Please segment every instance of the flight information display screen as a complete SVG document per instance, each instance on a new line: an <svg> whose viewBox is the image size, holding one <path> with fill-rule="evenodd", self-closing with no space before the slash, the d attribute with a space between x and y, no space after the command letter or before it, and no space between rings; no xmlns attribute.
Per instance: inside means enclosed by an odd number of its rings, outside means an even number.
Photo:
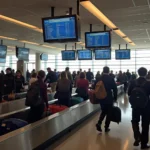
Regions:
<svg viewBox="0 0 150 150"><path fill-rule="evenodd" d="M111 47L111 39L110 32L89 32L85 33L85 38L86 48L98 48Z"/></svg>
<svg viewBox="0 0 150 150"><path fill-rule="evenodd" d="M76 15L72 15L70 16L66 16L50 18L43 18L43 28L44 40L45 42L49 42L62 41L62 43L65 39L67 41L72 40L70 41L78 39L77 22L78 20Z"/></svg>
<svg viewBox="0 0 150 150"><path fill-rule="evenodd" d="M111 50L109 49L103 49L99 50L95 50L95 59L98 60L102 60L111 59Z"/></svg>
<svg viewBox="0 0 150 150"><path fill-rule="evenodd" d="M62 60L75 60L76 58L76 54L74 50L64 50L66 51L61 51L62 55Z"/></svg>
<svg viewBox="0 0 150 150"><path fill-rule="evenodd" d="M27 48L23 48L17 47L17 58L20 60L27 60L25 61L29 60L29 49Z"/></svg>
<svg viewBox="0 0 150 150"><path fill-rule="evenodd" d="M117 50L115 51L116 59L130 59L130 50L128 49L124 49L126 50Z"/></svg>
<svg viewBox="0 0 150 150"><path fill-rule="evenodd" d="M3 45L0 45L0 58L6 58L7 52L7 46Z"/></svg>
<svg viewBox="0 0 150 150"><path fill-rule="evenodd" d="M43 53L43 54L40 55L40 59L43 61L48 61L48 55Z"/></svg>
<svg viewBox="0 0 150 150"><path fill-rule="evenodd" d="M78 50L78 60L92 60L92 51L90 50Z"/></svg>
<svg viewBox="0 0 150 150"><path fill-rule="evenodd" d="M6 63L6 58L0 58L0 63Z"/></svg>

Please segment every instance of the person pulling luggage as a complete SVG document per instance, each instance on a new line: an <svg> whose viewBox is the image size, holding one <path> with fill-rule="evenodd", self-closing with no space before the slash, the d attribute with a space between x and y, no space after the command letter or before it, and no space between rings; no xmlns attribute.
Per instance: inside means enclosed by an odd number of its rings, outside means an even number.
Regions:
<svg viewBox="0 0 150 150"><path fill-rule="evenodd" d="M136 80L131 81L128 91L129 99L130 102L132 107L132 127L135 141L133 145L138 147L141 142L141 149L145 149L150 148L149 144L148 146L149 137L149 133L150 115L150 98L149 100L150 92L150 82L146 80L147 70L147 69L142 67L138 70L139 78ZM142 122L142 132L140 132L139 123L141 120Z"/></svg>

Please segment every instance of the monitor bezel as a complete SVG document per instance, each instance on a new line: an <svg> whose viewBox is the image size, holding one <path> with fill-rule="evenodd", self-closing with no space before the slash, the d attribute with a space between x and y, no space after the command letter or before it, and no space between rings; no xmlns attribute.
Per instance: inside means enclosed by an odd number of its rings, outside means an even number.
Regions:
<svg viewBox="0 0 150 150"><path fill-rule="evenodd" d="M62 61L72 61L76 60L76 51L74 50L62 50L61 53L61 57L62 55L62 53L68 51L74 52L75 56L74 59L63 59L63 57L62 57Z"/></svg>
<svg viewBox="0 0 150 150"><path fill-rule="evenodd" d="M93 51L89 49L86 49L82 50L77 50L78 60L93 60ZM91 58L87 59L80 59L79 56L79 51L91 51Z"/></svg>
<svg viewBox="0 0 150 150"><path fill-rule="evenodd" d="M131 49L117 49L119 50L115 50L115 59L118 60L130 60L131 58ZM122 51L123 50L128 50L130 53L130 57L128 58L117 58L116 53L118 51Z"/></svg>
<svg viewBox="0 0 150 150"><path fill-rule="evenodd" d="M111 32L109 31L96 31L92 32L85 32L85 47L88 49L93 49L102 48L106 48L111 47ZM109 33L109 41L110 41L108 46L87 46L87 34L89 34L94 33L92 34L97 33L107 33L105 32Z"/></svg>
<svg viewBox="0 0 150 150"><path fill-rule="evenodd" d="M29 57L30 49L29 48L21 47L16 47L16 56L18 59L19 60L25 61L29 61ZM20 59L18 58L18 54L19 48L23 48L28 50L28 59Z"/></svg>
<svg viewBox="0 0 150 150"><path fill-rule="evenodd" d="M64 16L58 16L50 17L42 18L42 22L43 36L44 42L52 43L59 42L78 42L80 39L80 17L77 15L66 15ZM45 32L44 23L45 20L54 19L69 18L70 17L74 17L75 19L75 32L76 36L77 37L73 38L59 39L47 40L45 36Z"/></svg>
<svg viewBox="0 0 150 150"><path fill-rule="evenodd" d="M40 60L43 61L48 61L48 58L47 60L43 60L42 57L43 54L45 54L48 56L48 54L44 53L40 54Z"/></svg>
<svg viewBox="0 0 150 150"><path fill-rule="evenodd" d="M112 57L111 52L111 48L107 49L95 49L95 60L111 60ZM102 50L109 50L110 52L110 58L106 58L102 59L100 58L96 58L96 51L101 51Z"/></svg>
<svg viewBox="0 0 150 150"><path fill-rule="evenodd" d="M6 52L5 57L1 57L1 58L5 58L6 60L7 52L7 46L5 45L0 45L1 46L6 47ZM5 62L6 62L6 61L5 60Z"/></svg>

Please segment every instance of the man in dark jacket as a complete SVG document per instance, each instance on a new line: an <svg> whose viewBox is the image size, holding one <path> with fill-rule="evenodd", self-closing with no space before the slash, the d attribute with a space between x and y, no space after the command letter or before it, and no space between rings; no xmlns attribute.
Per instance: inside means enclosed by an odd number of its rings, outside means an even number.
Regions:
<svg viewBox="0 0 150 150"><path fill-rule="evenodd" d="M51 68L47 68L47 71L48 73L46 77L45 82L48 82L50 84L52 92L55 92L56 91L57 79L56 73L51 70Z"/></svg>
<svg viewBox="0 0 150 150"><path fill-rule="evenodd" d="M72 84L73 82L73 78L70 72L70 71L69 67L66 67L65 71L69 80L71 81Z"/></svg>
<svg viewBox="0 0 150 150"><path fill-rule="evenodd" d="M127 70L126 75L128 79L129 82L131 78L131 74L129 70Z"/></svg>
<svg viewBox="0 0 150 150"><path fill-rule="evenodd" d="M111 120L110 120L112 108L113 107L113 103L117 101L117 86L114 80L109 74L109 67L104 67L103 70L103 74L100 78L96 80L95 85L96 87L96 85L99 81L103 81L107 94L107 96L104 100L100 100L100 103L102 111L98 122L96 125L98 131L101 132L102 132L101 126L102 122L106 116L105 128L105 132L109 132L110 130L109 128Z"/></svg>
<svg viewBox="0 0 150 150"><path fill-rule="evenodd" d="M134 141L134 146L139 146L140 141L141 143L141 147L142 149L146 149L150 147L147 145L149 138L149 130L150 112L150 102L149 98L150 94L150 82L147 81L145 77L146 77L147 73L147 69L142 67L138 71L138 73L140 77L136 80L131 81L128 91L128 95L130 96L132 95L132 91L137 87L142 86L143 91L144 90L148 100L148 104L147 102L145 108L137 108L133 106L132 107L132 126L134 134L135 142ZM139 124L140 121L142 121L142 133L140 133ZM144 99L143 102L144 104ZM143 105L142 103L141 105ZM140 118L141 116L141 120Z"/></svg>
<svg viewBox="0 0 150 150"><path fill-rule="evenodd" d="M3 82L4 91L4 95L7 95L13 92L14 90L15 92L15 78L13 74L12 75L12 71L11 68L7 68L6 70L6 74L4 75Z"/></svg>
<svg viewBox="0 0 150 150"><path fill-rule="evenodd" d="M91 69L88 69L90 70L86 73L86 77L89 82L91 82L94 77L93 72L92 74Z"/></svg>

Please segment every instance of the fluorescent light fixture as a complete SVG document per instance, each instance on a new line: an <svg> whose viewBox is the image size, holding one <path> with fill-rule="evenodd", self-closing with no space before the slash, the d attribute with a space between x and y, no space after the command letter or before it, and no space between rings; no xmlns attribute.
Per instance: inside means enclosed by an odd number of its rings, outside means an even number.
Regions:
<svg viewBox="0 0 150 150"><path fill-rule="evenodd" d="M21 42L34 45L39 45L40 47L40 44L33 42L22 40L19 41Z"/></svg>
<svg viewBox="0 0 150 150"><path fill-rule="evenodd" d="M9 22L22 26L36 31L42 33L43 32L42 29L39 28L35 26L29 24L15 19L2 15L0 15L0 19L5 21Z"/></svg>
<svg viewBox="0 0 150 150"><path fill-rule="evenodd" d="M80 0L80 4L92 14L96 17L102 22L109 27L109 28L114 30L114 32L122 38L126 36L122 31L118 29L116 25L103 14L97 7L90 2L90 0ZM129 42L128 40L124 40L128 42ZM131 40L129 41L131 42Z"/></svg>
<svg viewBox="0 0 150 150"><path fill-rule="evenodd" d="M15 40L13 41L17 40L17 39L9 37L1 36L0 35L0 39L4 39L11 40Z"/></svg>
<svg viewBox="0 0 150 150"><path fill-rule="evenodd" d="M56 48L56 47L45 45L40 45L47 48Z"/></svg>

